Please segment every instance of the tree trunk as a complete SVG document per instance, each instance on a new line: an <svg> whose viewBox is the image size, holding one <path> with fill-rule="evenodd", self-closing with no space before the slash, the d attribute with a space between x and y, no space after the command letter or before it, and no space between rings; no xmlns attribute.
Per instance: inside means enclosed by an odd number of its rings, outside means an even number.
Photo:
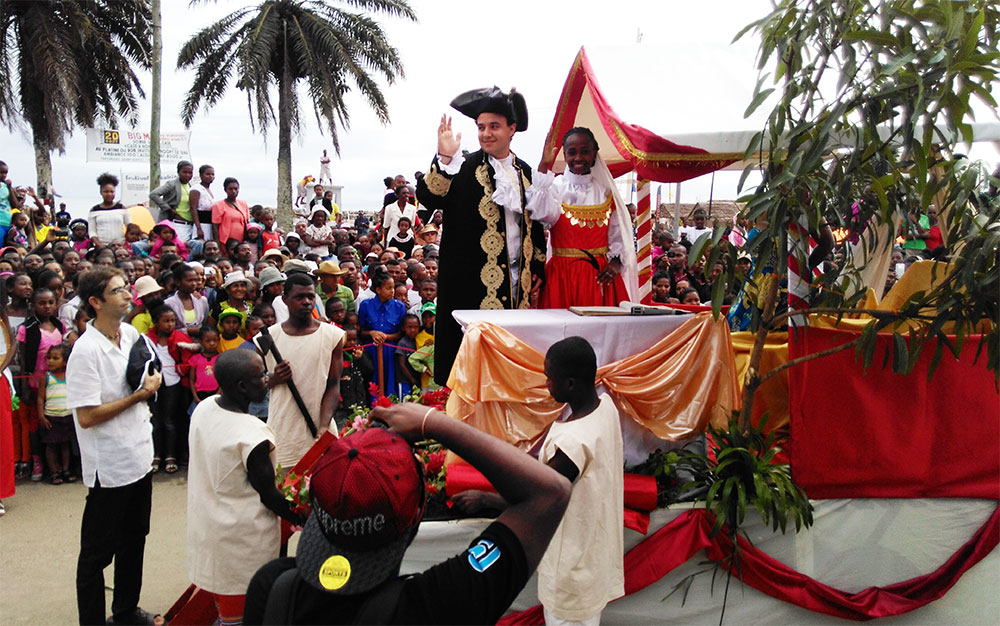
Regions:
<svg viewBox="0 0 1000 626"><path fill-rule="evenodd" d="M150 192L160 185L160 130L162 43L162 31L160 7L160 0L152 0L152 48L151 53L152 75L151 106L150 142L149 163L149 186Z"/></svg>
<svg viewBox="0 0 1000 626"><path fill-rule="evenodd" d="M50 148L47 143L37 131L33 135L33 142L35 154L36 172L36 183L34 186L40 199L44 200L50 197L52 185L52 178Z"/></svg>
<svg viewBox="0 0 1000 626"><path fill-rule="evenodd" d="M295 78L290 71L288 60L287 35L283 35L283 42L284 50L282 72L278 82L279 101L278 110L278 151L277 164L278 168L277 215L280 224L284 225L287 230L292 230L292 222L293 216L291 204L292 200L291 175L291 123L290 106L292 106L292 89L294 88Z"/></svg>

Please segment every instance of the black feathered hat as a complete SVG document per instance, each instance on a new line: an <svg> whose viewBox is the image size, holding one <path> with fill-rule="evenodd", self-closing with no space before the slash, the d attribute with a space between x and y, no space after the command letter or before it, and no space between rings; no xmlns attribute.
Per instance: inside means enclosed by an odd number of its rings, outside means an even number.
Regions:
<svg viewBox="0 0 1000 626"><path fill-rule="evenodd" d="M513 88L509 94L505 93L496 86L472 90L462 93L451 101L451 106L463 114L473 119L477 119L480 114L485 112L494 113L505 116L509 123L516 124L516 131L520 132L528 129L528 115L525 98Z"/></svg>

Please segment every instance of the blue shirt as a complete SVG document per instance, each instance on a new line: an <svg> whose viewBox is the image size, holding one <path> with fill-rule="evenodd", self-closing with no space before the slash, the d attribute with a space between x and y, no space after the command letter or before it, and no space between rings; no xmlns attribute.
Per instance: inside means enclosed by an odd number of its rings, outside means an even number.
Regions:
<svg viewBox="0 0 1000 626"><path fill-rule="evenodd" d="M368 331L376 330L385 333L393 333L398 331L403 317L406 313L406 308L400 301L393 298L383 303L377 296L363 301L358 308L359 322L362 329Z"/></svg>

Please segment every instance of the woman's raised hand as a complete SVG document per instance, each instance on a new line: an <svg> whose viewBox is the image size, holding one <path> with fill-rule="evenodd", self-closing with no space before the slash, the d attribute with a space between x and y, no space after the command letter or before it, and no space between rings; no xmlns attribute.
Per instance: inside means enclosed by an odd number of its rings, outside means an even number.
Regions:
<svg viewBox="0 0 1000 626"><path fill-rule="evenodd" d="M446 115L442 115L438 130L438 148L437 146L438 158L445 164L450 163L452 156L459 151L461 143L461 133L453 134L451 126L453 120Z"/></svg>

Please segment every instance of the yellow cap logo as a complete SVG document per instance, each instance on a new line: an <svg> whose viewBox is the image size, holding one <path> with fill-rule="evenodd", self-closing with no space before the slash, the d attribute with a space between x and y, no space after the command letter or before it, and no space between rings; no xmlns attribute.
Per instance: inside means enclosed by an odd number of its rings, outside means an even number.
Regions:
<svg viewBox="0 0 1000 626"><path fill-rule="evenodd" d="M337 590L344 586L349 580L351 573L351 567L348 559L341 555L335 555L328 558L321 566L318 577L321 585L328 590Z"/></svg>

